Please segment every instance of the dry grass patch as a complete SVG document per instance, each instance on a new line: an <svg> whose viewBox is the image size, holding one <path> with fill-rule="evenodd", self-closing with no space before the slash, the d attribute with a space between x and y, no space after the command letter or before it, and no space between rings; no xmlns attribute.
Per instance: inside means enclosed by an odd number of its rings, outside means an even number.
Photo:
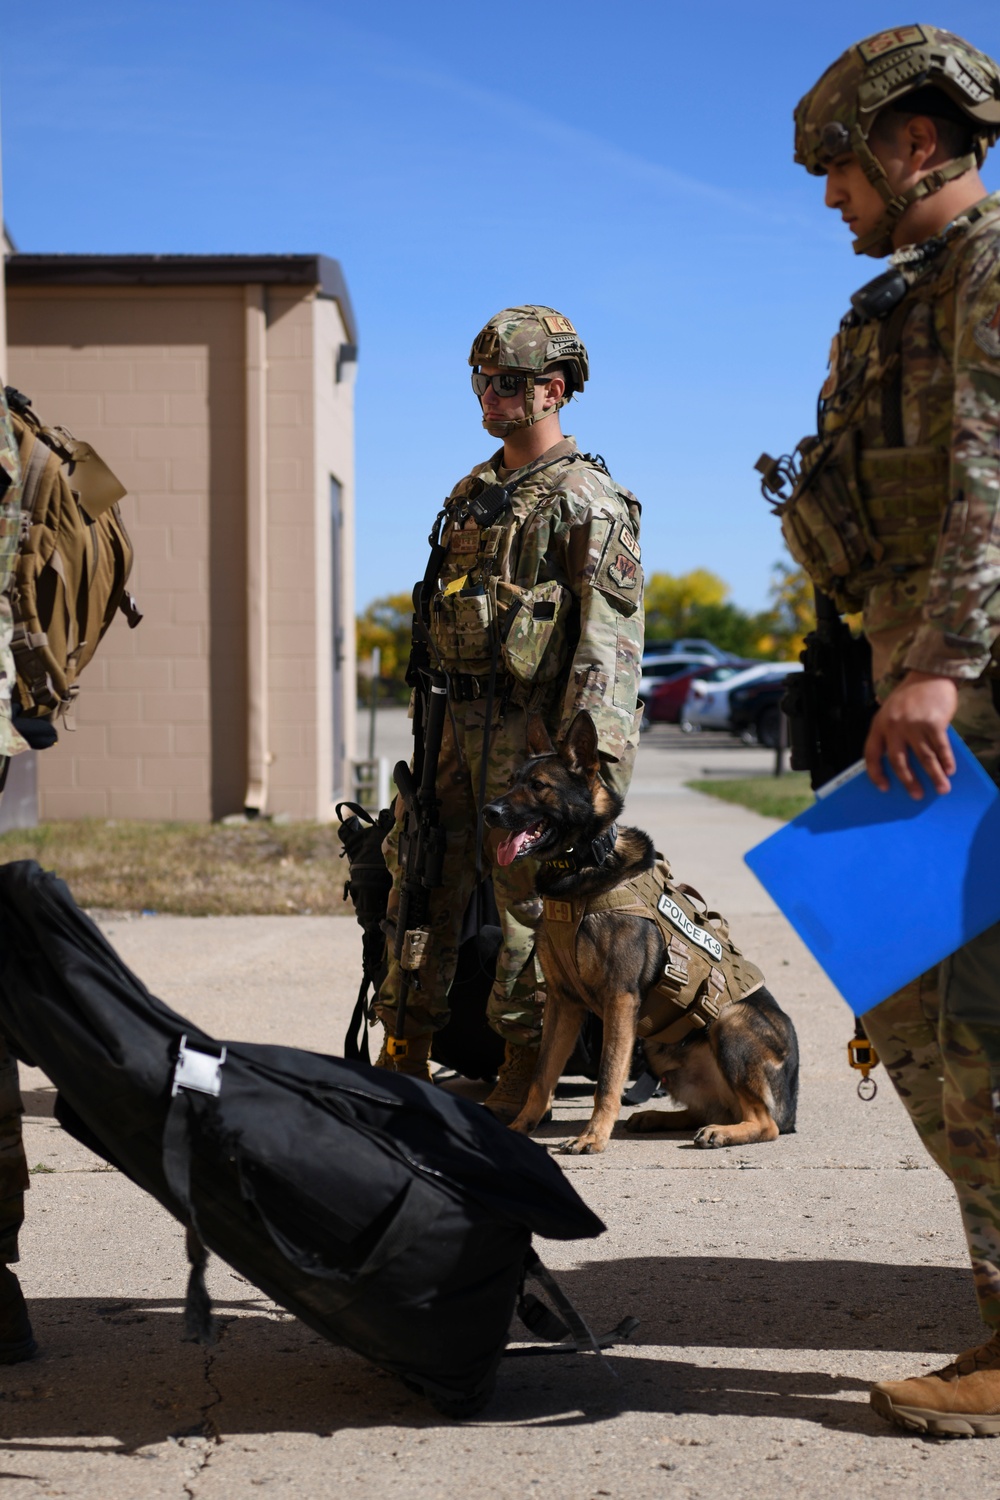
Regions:
<svg viewBox="0 0 1000 1500"><path fill-rule="evenodd" d="M342 898L348 870L335 824L254 822L237 826L205 824L83 820L47 823L35 829L13 831L0 836L0 862L33 859L65 880L80 907L108 911L145 911L197 916L230 915L353 914L352 906Z"/></svg>

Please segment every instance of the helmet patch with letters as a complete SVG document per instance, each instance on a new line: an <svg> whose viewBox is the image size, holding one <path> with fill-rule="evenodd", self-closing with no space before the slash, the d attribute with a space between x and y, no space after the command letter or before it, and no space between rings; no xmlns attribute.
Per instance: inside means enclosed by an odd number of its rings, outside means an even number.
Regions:
<svg viewBox="0 0 1000 1500"><path fill-rule="evenodd" d="M928 40L922 27L918 25L907 25L880 33L858 44L858 52L866 63L874 62L886 54L904 47L923 44Z"/></svg>

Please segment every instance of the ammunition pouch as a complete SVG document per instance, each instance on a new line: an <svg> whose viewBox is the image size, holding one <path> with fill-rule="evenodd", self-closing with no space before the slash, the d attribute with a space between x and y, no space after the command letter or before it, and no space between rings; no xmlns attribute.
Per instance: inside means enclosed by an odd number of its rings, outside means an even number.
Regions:
<svg viewBox="0 0 1000 1500"><path fill-rule="evenodd" d="M798 447L802 467L791 496L777 507L788 549L817 585L845 608L858 607L870 587L929 564L933 557L948 496L949 454L944 447L861 448L859 429L850 427L828 440L807 437Z"/></svg>
<svg viewBox="0 0 1000 1500"><path fill-rule="evenodd" d="M496 578L490 585L495 594L501 654L505 667L513 678L525 685L548 682L558 676L566 662L566 624L571 598L570 591L555 581L545 582L528 589Z"/></svg>
<svg viewBox="0 0 1000 1500"><path fill-rule="evenodd" d="M492 632L494 616L494 606L490 595L481 587L453 592L439 591L431 602L430 632L444 665L449 672L456 671L477 676L488 674L492 663Z"/></svg>

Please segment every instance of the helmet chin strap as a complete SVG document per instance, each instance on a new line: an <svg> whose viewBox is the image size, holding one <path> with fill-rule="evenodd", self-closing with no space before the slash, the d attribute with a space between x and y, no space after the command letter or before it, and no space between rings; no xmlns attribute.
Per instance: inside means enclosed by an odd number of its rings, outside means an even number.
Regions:
<svg viewBox="0 0 1000 1500"><path fill-rule="evenodd" d="M529 428L546 417L561 410L571 400L571 394L567 394L554 406L535 412L534 405L535 380L531 373L525 371L525 416L521 418L505 419L499 420L487 415L484 411L482 422L484 429L492 436L504 438L517 430Z"/></svg>
<svg viewBox="0 0 1000 1500"><path fill-rule="evenodd" d="M902 194L894 195L882 164L872 151L859 126L855 125L851 133L851 145L868 179L880 194L885 205L885 212L871 231L856 238L853 243L854 253L880 258L889 255L893 249L892 234L897 224L911 204L936 193L948 182L976 168L979 163L976 153L971 153L949 162L929 173Z"/></svg>

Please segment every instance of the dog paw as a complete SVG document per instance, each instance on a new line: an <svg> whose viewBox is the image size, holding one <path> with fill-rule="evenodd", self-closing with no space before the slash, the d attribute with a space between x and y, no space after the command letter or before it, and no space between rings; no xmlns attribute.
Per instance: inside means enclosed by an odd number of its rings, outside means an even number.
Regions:
<svg viewBox="0 0 1000 1500"><path fill-rule="evenodd" d="M693 1144L701 1148L715 1148L724 1147L730 1144L729 1134L724 1127L712 1126L706 1126L697 1131L693 1140Z"/></svg>
<svg viewBox="0 0 1000 1500"><path fill-rule="evenodd" d="M604 1150L607 1143L594 1136L587 1134L565 1144L561 1149L561 1154L579 1155L584 1154L595 1154Z"/></svg>
<svg viewBox="0 0 1000 1500"><path fill-rule="evenodd" d="M672 1128L664 1112L659 1110L648 1110L638 1112L630 1116L625 1122L625 1132L634 1134L660 1132Z"/></svg>

